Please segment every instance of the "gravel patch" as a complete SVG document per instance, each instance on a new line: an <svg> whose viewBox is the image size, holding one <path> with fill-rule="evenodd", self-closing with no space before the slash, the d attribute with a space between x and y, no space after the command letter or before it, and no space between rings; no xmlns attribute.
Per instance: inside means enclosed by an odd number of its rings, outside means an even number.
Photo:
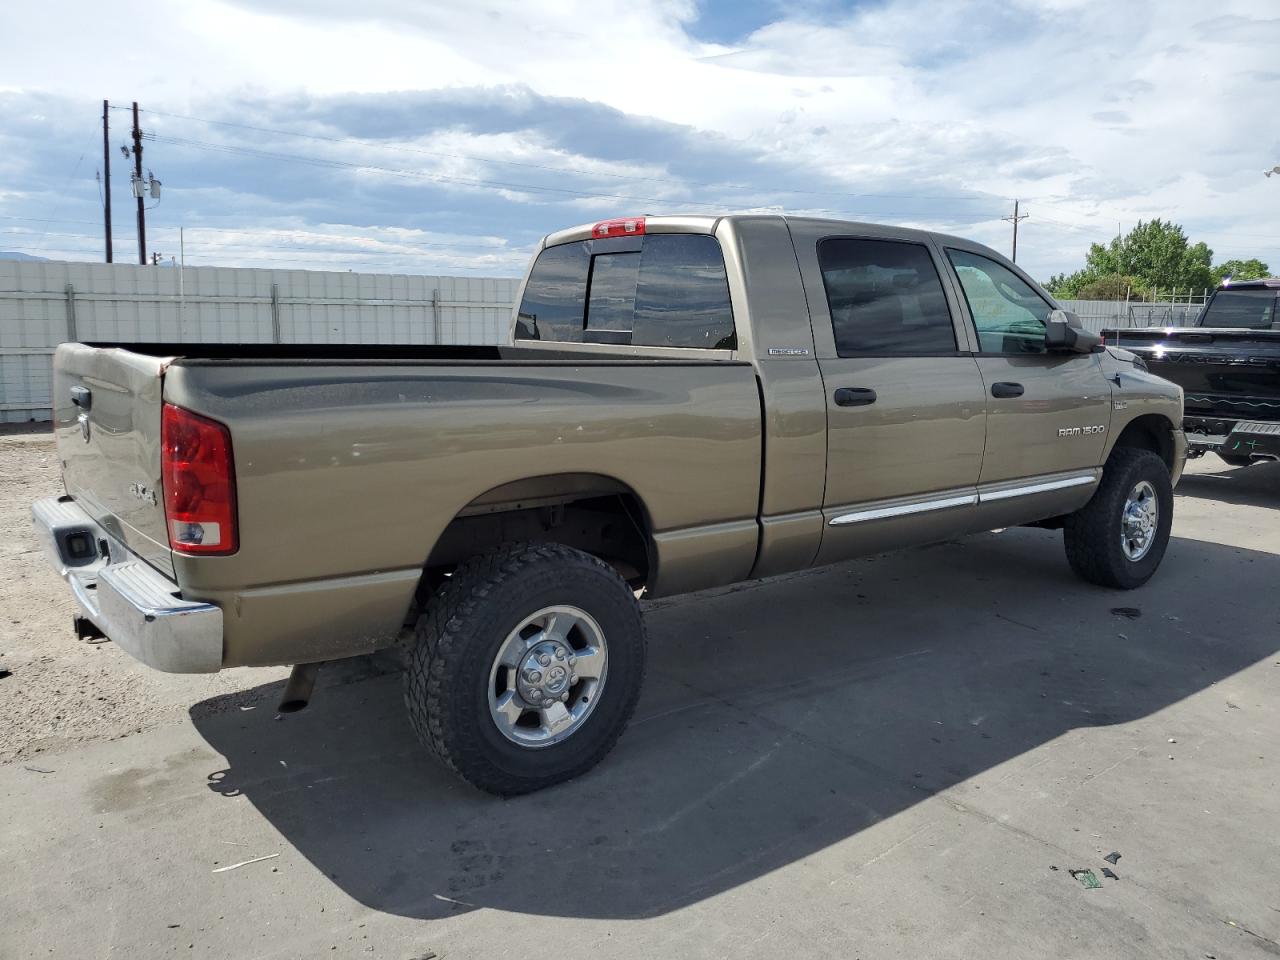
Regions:
<svg viewBox="0 0 1280 960"><path fill-rule="evenodd" d="M89 741L122 738L165 723L188 719L192 712L217 712L235 709L274 708L279 682L288 674L288 668L240 668L209 675L169 675L145 667L108 642L90 644L78 641L70 630L75 604L65 584L50 568L35 539L28 514L32 500L61 493L60 466L52 438L43 432L0 434L0 763L64 751Z"/></svg>

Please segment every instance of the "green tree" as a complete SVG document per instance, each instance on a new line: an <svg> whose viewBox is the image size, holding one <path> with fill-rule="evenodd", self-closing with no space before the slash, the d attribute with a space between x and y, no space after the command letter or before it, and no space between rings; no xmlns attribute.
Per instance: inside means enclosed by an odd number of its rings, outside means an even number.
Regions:
<svg viewBox="0 0 1280 960"><path fill-rule="evenodd" d="M1123 300L1127 298L1138 300L1145 299L1150 291L1141 279L1130 275L1118 274L1107 274L1079 284L1072 298L1091 300Z"/></svg>
<svg viewBox="0 0 1280 960"><path fill-rule="evenodd" d="M1181 225L1156 218L1148 222L1139 222L1125 237L1111 240L1108 245L1092 244L1086 256L1085 276L1080 282L1085 283L1110 275L1134 276L1151 287L1163 290L1212 287L1217 283L1212 270L1212 250L1202 242L1191 245Z"/></svg>
<svg viewBox="0 0 1280 960"><path fill-rule="evenodd" d="M1216 283L1220 283L1229 278L1238 280L1255 279L1268 277L1270 273L1268 265L1256 258L1246 260L1232 259L1223 262L1214 267L1213 272Z"/></svg>
<svg viewBox="0 0 1280 960"><path fill-rule="evenodd" d="M1180 225L1157 218L1147 222L1141 222L1122 238L1114 238L1106 244L1091 243L1082 269L1070 274L1056 274L1044 286L1056 297L1067 299L1124 299L1126 286L1132 297L1141 298L1154 293L1165 295L1176 289L1184 291L1216 287L1226 275L1240 280L1268 276L1268 266L1258 259L1232 260L1212 266L1213 252L1204 242L1191 243Z"/></svg>

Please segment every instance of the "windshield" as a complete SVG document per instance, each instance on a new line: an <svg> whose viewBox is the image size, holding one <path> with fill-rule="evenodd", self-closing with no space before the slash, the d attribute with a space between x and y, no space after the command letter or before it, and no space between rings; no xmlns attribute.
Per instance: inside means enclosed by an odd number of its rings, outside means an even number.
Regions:
<svg viewBox="0 0 1280 960"><path fill-rule="evenodd" d="M1220 290L1215 293L1200 319L1199 327L1230 328L1271 329L1277 291L1270 289L1241 289L1237 290Z"/></svg>

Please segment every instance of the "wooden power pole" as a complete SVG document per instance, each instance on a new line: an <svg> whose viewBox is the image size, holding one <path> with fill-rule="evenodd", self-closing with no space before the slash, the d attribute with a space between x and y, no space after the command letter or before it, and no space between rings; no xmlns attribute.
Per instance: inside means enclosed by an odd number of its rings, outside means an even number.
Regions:
<svg viewBox="0 0 1280 960"><path fill-rule="evenodd" d="M109 102L104 99L102 120L103 126L103 184L104 206L105 263L113 263L110 167L109 119Z"/></svg>
<svg viewBox="0 0 1280 960"><path fill-rule="evenodd" d="M1027 218L1028 215L1019 215L1019 201L1015 198L1013 215L1000 218L1007 222L1012 222L1013 226L1012 254L1011 258L1012 262L1016 263L1017 255L1017 247L1018 225L1019 221Z"/></svg>
<svg viewBox="0 0 1280 960"><path fill-rule="evenodd" d="M132 103L133 135L133 156L135 166L133 184L137 206L137 224L139 261L140 265L148 265L145 233L144 182L142 176L142 134L139 124L139 109L137 101Z"/></svg>

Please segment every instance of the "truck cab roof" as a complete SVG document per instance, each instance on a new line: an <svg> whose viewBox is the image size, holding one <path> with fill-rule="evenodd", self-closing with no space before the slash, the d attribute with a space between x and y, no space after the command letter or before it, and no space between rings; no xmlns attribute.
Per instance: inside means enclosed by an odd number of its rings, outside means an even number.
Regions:
<svg viewBox="0 0 1280 960"><path fill-rule="evenodd" d="M865 234L870 236L893 237L921 241L931 237L950 245L974 247L973 241L957 236L912 228L830 218L793 216L779 214L671 215L654 216L642 214L631 217L621 217L581 224L554 232L544 237L543 246L548 247L587 239L648 233L689 233L712 235L722 221L743 222L775 221L806 226L828 225L843 234Z"/></svg>

